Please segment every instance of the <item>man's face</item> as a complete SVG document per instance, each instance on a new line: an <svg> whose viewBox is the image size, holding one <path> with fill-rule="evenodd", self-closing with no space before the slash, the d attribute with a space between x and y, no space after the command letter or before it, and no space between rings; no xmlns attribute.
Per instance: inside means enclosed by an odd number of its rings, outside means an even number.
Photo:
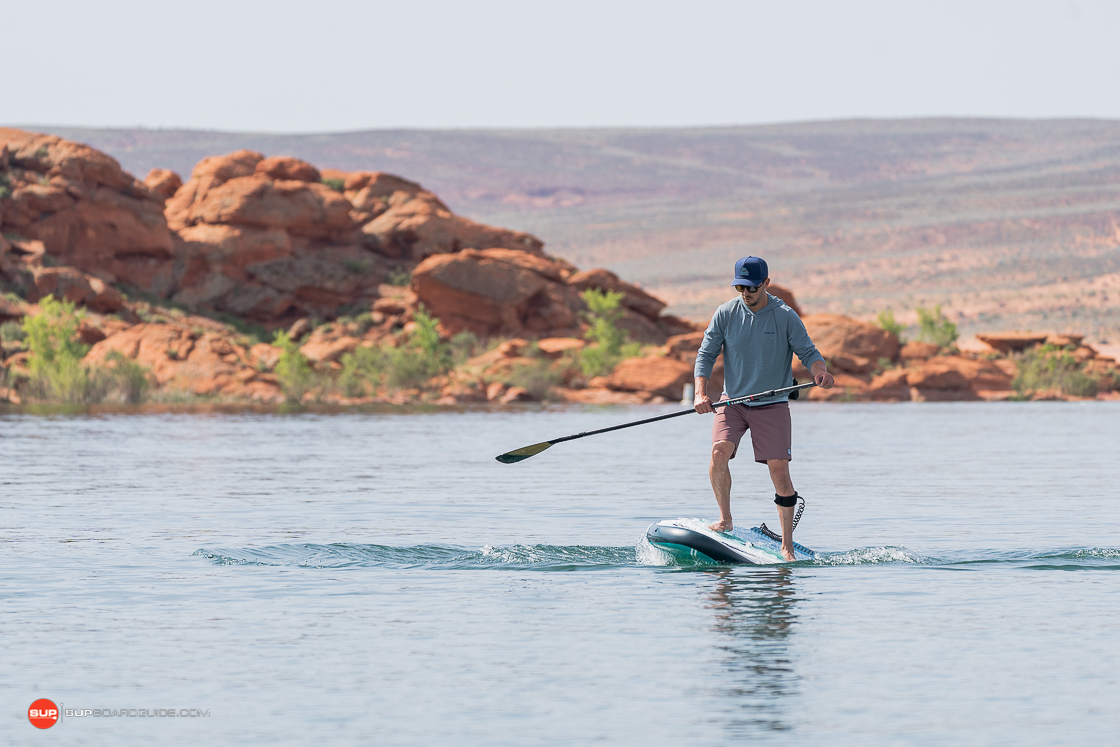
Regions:
<svg viewBox="0 0 1120 747"><path fill-rule="evenodd" d="M757 306L766 296L768 287L771 281L767 277L759 287L758 285L752 293L751 286L735 286L742 289L740 292L745 303L750 307Z"/></svg>

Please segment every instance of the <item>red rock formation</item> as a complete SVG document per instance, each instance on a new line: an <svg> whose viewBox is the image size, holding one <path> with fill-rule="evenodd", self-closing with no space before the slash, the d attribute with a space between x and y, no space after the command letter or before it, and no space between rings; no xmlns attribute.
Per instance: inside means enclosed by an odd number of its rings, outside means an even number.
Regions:
<svg viewBox="0 0 1120 747"><path fill-rule="evenodd" d="M256 174L262 175L272 180L289 180L316 183L323 181L319 171L308 162L289 156L276 156L265 158L257 163L254 170Z"/></svg>
<svg viewBox="0 0 1120 747"><path fill-rule="evenodd" d="M0 201L0 228L4 233L42 241L48 254L60 261L110 282L120 281L141 286L150 274L150 264L166 262L172 255L172 239L163 215L162 200L121 168L114 159L87 146L52 136L0 128L0 171L10 196Z"/></svg>
<svg viewBox="0 0 1120 747"><path fill-rule="evenodd" d="M647 392L670 399L680 399L684 384L693 381L693 368L688 364L675 358L658 356L647 356L640 358L630 358L619 363L607 380L606 385L610 390L634 392Z"/></svg>
<svg viewBox="0 0 1120 747"><path fill-rule="evenodd" d="M84 360L88 363L105 363L111 351L116 351L150 369L161 388L184 390L199 395L218 395L267 401L281 401L282 395L274 376L256 370L247 351L228 337L229 329L211 320L198 317L188 318L176 323L152 324L138 324L110 335L93 346Z"/></svg>
<svg viewBox="0 0 1120 747"><path fill-rule="evenodd" d="M156 168L152 168L144 181L144 183L152 193L165 201L174 195L177 190L182 186L182 181L180 176L171 170Z"/></svg>
<svg viewBox="0 0 1120 747"><path fill-rule="evenodd" d="M994 350L1005 353L1021 351L1025 349L1046 342L1047 334L1012 332L1014 333L1001 333L979 334L975 336Z"/></svg>
<svg viewBox="0 0 1120 747"><path fill-rule="evenodd" d="M897 336L874 325L836 314L815 314L802 317L811 338L831 368L855 374L865 374L874 370L881 359L894 362L899 352L899 342Z"/></svg>
<svg viewBox="0 0 1120 747"><path fill-rule="evenodd" d="M926 360L936 355L940 352L940 347L936 344L924 342L909 342L901 347L899 354L899 358L908 363L918 362Z"/></svg>
<svg viewBox="0 0 1120 747"><path fill-rule="evenodd" d="M419 301L429 308L450 335L467 328L481 337L503 334L542 336L581 336L578 312L582 304L577 292L562 282L574 269L566 263L523 251L504 249L471 250L434 256L421 263L413 273L413 288Z"/></svg>
<svg viewBox="0 0 1120 747"><path fill-rule="evenodd" d="M49 294L101 313L114 313L124 308L124 299L117 290L100 279L71 267L45 266L46 256L44 242L29 240L9 242L0 238L0 279L5 290L12 289L34 304Z"/></svg>
<svg viewBox="0 0 1120 747"><path fill-rule="evenodd" d="M876 401L909 401L911 396L907 370L903 369L891 369L874 377L867 386L865 393L868 399Z"/></svg>
<svg viewBox="0 0 1120 747"><path fill-rule="evenodd" d="M768 293L778 297L790 307L799 317L804 315L796 302L795 297L792 291L784 286L772 282L768 288Z"/></svg>

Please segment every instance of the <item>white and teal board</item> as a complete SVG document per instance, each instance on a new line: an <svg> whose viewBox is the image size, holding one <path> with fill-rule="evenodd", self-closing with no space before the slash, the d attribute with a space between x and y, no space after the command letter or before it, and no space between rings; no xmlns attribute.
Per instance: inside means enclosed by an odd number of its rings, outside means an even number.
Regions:
<svg viewBox="0 0 1120 747"><path fill-rule="evenodd" d="M737 528L727 533L715 532L708 528L707 524L699 519L682 518L662 521L650 526L646 534L647 540L653 545L679 558L724 563L773 564L787 562L780 553L781 537L766 528L766 524L748 529ZM811 560L817 556L815 552L795 542L794 551L796 560Z"/></svg>

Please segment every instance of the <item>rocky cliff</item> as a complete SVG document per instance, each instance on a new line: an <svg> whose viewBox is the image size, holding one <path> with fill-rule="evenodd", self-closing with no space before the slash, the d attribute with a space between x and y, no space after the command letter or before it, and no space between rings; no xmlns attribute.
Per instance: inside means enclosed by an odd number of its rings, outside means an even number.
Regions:
<svg viewBox="0 0 1120 747"><path fill-rule="evenodd" d="M38 301L49 295L75 303L87 313L76 334L88 345L90 366L130 360L142 365L159 389L201 396L273 401L282 398L282 382L275 371L281 350L268 343L274 330L286 329L312 367L326 377L305 396L350 401L516 401L547 396L579 402L639 402L675 400L690 377L703 326L664 314L665 302L605 269L584 270L545 253L542 241L525 233L488 226L455 214L434 194L399 176L378 172L321 171L304 160L243 150L202 159L185 182L169 169L154 169L141 183L100 151L58 137L0 128L0 324L36 313ZM1120 387L1115 363L1069 336L991 337L989 353L963 353L916 343L902 345L893 333L839 314L804 315L807 328L838 378L835 390L811 390L811 399L896 400L997 399L1011 397L1018 364L1011 357L1034 345L1068 358L1105 393ZM348 355L404 347L427 315L436 318L443 341L466 331L476 340L506 341L444 373L394 388L362 389L356 398L322 382L337 379ZM642 351L595 376L578 362L589 320L582 293L592 289L616 293L620 303L615 323ZM27 373L28 354L19 341L3 341L3 397L19 399L10 383ZM771 290L801 313L791 291L776 285ZM1040 391L1035 397L1070 396L1068 392ZM795 365L795 375L806 381L809 373Z"/></svg>

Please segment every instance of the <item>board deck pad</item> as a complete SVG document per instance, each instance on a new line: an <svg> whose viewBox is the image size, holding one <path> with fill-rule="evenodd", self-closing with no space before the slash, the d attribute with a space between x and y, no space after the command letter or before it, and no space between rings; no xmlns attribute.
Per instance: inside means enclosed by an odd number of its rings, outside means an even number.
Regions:
<svg viewBox="0 0 1120 747"><path fill-rule="evenodd" d="M715 532L708 528L707 522L693 517L662 521L649 527L646 537L651 544L677 557L731 563L773 564L788 562L780 555L781 537L763 525L747 529L737 527L728 533ZM796 560L813 560L816 556L815 551L795 542L794 551Z"/></svg>

